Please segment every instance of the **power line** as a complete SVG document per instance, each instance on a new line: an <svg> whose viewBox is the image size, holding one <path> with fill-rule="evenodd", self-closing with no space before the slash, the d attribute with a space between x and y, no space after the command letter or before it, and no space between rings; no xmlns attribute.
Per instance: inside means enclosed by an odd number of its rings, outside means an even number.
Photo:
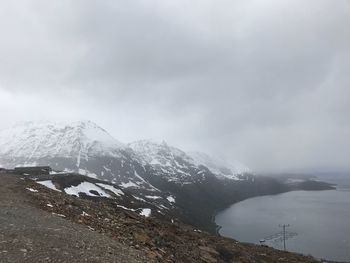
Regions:
<svg viewBox="0 0 350 263"><path fill-rule="evenodd" d="M283 241L284 251L286 251L286 228L290 226L289 224L282 224L284 225L280 225L278 226L283 228Z"/></svg>
<svg viewBox="0 0 350 263"><path fill-rule="evenodd" d="M286 228L290 226L289 224L278 225L283 229L280 232L267 236L259 241L261 245L265 245L266 243L266 242L271 244L273 247L278 246L279 243L283 243L283 247L285 251L286 249L286 240L293 238L298 235L298 234L294 232L290 232L286 231Z"/></svg>

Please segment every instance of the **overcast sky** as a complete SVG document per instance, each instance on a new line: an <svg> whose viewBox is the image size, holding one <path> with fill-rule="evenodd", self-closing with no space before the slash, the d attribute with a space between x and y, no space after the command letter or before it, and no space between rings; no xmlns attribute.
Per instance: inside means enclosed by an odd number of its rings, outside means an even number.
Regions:
<svg viewBox="0 0 350 263"><path fill-rule="evenodd" d="M327 169L350 171L350 2L345 0L158 0L107 1L73 0L50 1L44 0L19 0L0 2L0 129L19 121L43 119L66 120L88 119L97 123L122 142L145 138L163 139L185 150L199 150L231 159L238 159L256 172L307 171Z"/></svg>

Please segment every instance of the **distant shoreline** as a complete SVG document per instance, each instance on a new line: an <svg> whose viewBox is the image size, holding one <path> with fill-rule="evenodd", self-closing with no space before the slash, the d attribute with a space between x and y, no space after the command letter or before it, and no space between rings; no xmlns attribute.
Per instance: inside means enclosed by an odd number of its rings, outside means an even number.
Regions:
<svg viewBox="0 0 350 263"><path fill-rule="evenodd" d="M334 184L322 181L307 180L301 183L300 183L298 187L294 186L290 190L277 193L273 193L269 194L259 195L248 197L238 201L234 202L228 206L224 208L214 212L213 215L212 221L211 223L215 224L215 234L219 236L221 236L219 232L222 228L222 226L218 225L216 222L216 218L218 214L224 211L234 205L241 202L245 201L249 199L267 196L274 196L291 192L298 191L322 191L337 190L336 184Z"/></svg>

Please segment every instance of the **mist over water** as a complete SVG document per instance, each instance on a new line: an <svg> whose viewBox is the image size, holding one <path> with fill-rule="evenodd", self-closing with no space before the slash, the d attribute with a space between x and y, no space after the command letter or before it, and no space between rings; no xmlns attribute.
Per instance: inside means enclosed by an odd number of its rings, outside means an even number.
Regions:
<svg viewBox="0 0 350 263"><path fill-rule="evenodd" d="M220 234L236 239L240 241L259 244L259 240L264 239L270 239L271 235L281 233L280 224L291 224L287 229L292 235L296 233L297 235L287 240L287 250L306 254L310 254L318 258L341 261L350 261L350 195L349 178L344 185L340 185L337 190L321 191L296 191L273 196L266 196L249 199L234 205L217 215L216 219L216 223L222 227ZM266 240L266 245L272 246L278 249L283 249L283 244L282 239Z"/></svg>

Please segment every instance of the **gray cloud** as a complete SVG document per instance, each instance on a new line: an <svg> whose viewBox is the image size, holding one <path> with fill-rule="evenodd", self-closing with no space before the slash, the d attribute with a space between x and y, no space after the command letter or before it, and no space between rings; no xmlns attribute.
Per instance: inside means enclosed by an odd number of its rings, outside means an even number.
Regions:
<svg viewBox="0 0 350 263"><path fill-rule="evenodd" d="M184 149L197 149L240 160L256 171L273 171L329 169L350 170L347 158L350 154L349 86L350 82L350 3L345 0L297 0L181 1L142 0L128 1L60 1L56 3L25 0L0 4L0 30L2 37L0 44L0 112L2 128L18 120L47 118L62 119L90 119L103 126L119 139L126 142L140 138L163 138Z"/></svg>

